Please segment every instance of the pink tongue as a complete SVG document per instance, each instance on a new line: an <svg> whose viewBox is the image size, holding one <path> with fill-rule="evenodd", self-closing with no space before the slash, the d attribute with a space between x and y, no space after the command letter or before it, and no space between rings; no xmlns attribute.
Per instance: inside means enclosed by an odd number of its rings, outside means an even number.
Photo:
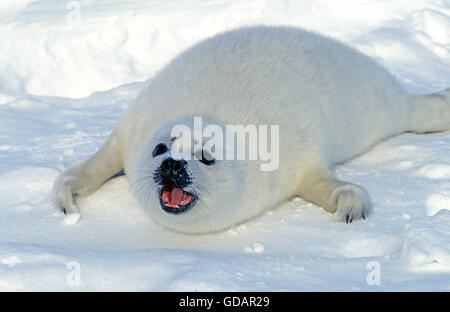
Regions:
<svg viewBox="0 0 450 312"><path fill-rule="evenodd" d="M179 205L183 206L189 203L191 203L190 202L192 198L192 194L187 193L183 191L183 190L179 188L173 187L170 191L166 189L163 189L162 194L162 198L166 205L170 207L176 208L180 208Z"/></svg>
<svg viewBox="0 0 450 312"><path fill-rule="evenodd" d="M171 204L179 205L182 203L183 199L183 195L184 193L182 189L178 188L173 188L173 190L171 192Z"/></svg>

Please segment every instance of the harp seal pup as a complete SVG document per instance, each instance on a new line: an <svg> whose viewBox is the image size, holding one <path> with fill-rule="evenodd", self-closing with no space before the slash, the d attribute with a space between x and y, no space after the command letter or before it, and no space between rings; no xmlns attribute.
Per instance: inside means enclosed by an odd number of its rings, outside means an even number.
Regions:
<svg viewBox="0 0 450 312"><path fill-rule="evenodd" d="M450 89L429 95L409 95L389 72L367 56L335 40L299 28L257 26L237 29L219 34L196 44L180 54L157 73L143 92L129 108L107 141L92 157L62 173L56 180L54 189L56 202L65 213L78 213L74 195L87 196L96 190L110 177L123 170L139 203L154 221L176 231L188 233L203 233L221 230L254 217L296 195L323 208L334 215L334 219L346 222L367 217L370 207L369 195L362 186L335 179L330 170L334 165L362 153L381 140L406 131L424 133L450 129ZM203 160L209 157L186 160L172 158L172 146L179 138L170 136L174 125L184 124L191 128L193 116L201 116L206 124L218 125L222 128L226 125L279 125L279 165L276 171L260 171L259 160Z"/></svg>

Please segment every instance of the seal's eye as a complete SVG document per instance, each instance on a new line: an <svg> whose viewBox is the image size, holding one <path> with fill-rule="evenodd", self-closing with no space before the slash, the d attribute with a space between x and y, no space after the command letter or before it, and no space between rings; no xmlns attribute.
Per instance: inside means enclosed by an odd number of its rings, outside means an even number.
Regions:
<svg viewBox="0 0 450 312"><path fill-rule="evenodd" d="M164 144L160 143L161 144L158 144L155 148L152 153L152 156L155 157L164 153L168 151L168 147Z"/></svg>
<svg viewBox="0 0 450 312"><path fill-rule="evenodd" d="M202 156L198 155L197 159L202 163L209 166L209 165L213 165L215 163L215 159L213 158L209 152L203 150L201 151L201 155ZM197 153L200 154L200 151Z"/></svg>

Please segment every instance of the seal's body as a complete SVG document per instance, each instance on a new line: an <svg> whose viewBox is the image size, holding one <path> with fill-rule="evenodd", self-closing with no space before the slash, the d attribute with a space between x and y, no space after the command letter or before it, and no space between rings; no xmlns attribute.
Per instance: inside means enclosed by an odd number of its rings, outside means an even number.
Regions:
<svg viewBox="0 0 450 312"><path fill-rule="evenodd" d="M157 74L147 88L129 109L107 142L95 155L61 175L55 184L56 198L60 206L70 212L78 211L73 199L73 194L84 195L92 193L106 180L120 170L124 170L140 203L155 221L177 231L196 233L220 230L253 217L291 197L297 195L334 213L337 220L350 221L367 216L370 204L368 194L361 186L336 180L329 170L335 164L356 156L381 140L406 131L425 132L440 131L450 129L450 91L424 96L409 96L392 75L370 58L334 40L296 28L280 27L248 27L220 34L199 43L182 53ZM171 129L180 123L192 127L193 116L200 116L208 123L223 128L227 125L279 125L279 168L273 171L260 171L259 161L243 160L208 161L173 159L170 148L178 139L171 136Z"/></svg>

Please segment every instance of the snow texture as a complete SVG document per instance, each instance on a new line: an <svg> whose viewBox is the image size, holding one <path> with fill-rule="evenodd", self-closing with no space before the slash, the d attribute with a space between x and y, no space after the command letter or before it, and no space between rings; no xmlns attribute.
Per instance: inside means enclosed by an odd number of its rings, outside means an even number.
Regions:
<svg viewBox="0 0 450 312"><path fill-rule="evenodd" d="M80 201L81 215L65 217L53 206L51 188L58 173L95 152L109 135L122 113L144 87L148 79L177 53L198 41L221 31L248 24L292 25L304 27L343 41L384 64L401 82L410 93L422 93L436 91L450 86L450 2L442 0L250 1L231 0L199 1L100 1L9 0L0 2L0 31L2 38L0 48L0 290L118 290L181 291L276 290L357 291L450 290L450 132L421 135L407 133L382 142L367 153L334 169L338 178L360 184L368 190L373 202L373 212L366 220L347 224L332 221L332 216L320 208L296 198L254 220L221 233L202 235L185 235L172 232L157 225L145 215L136 202L124 177L112 179L93 195Z"/></svg>

